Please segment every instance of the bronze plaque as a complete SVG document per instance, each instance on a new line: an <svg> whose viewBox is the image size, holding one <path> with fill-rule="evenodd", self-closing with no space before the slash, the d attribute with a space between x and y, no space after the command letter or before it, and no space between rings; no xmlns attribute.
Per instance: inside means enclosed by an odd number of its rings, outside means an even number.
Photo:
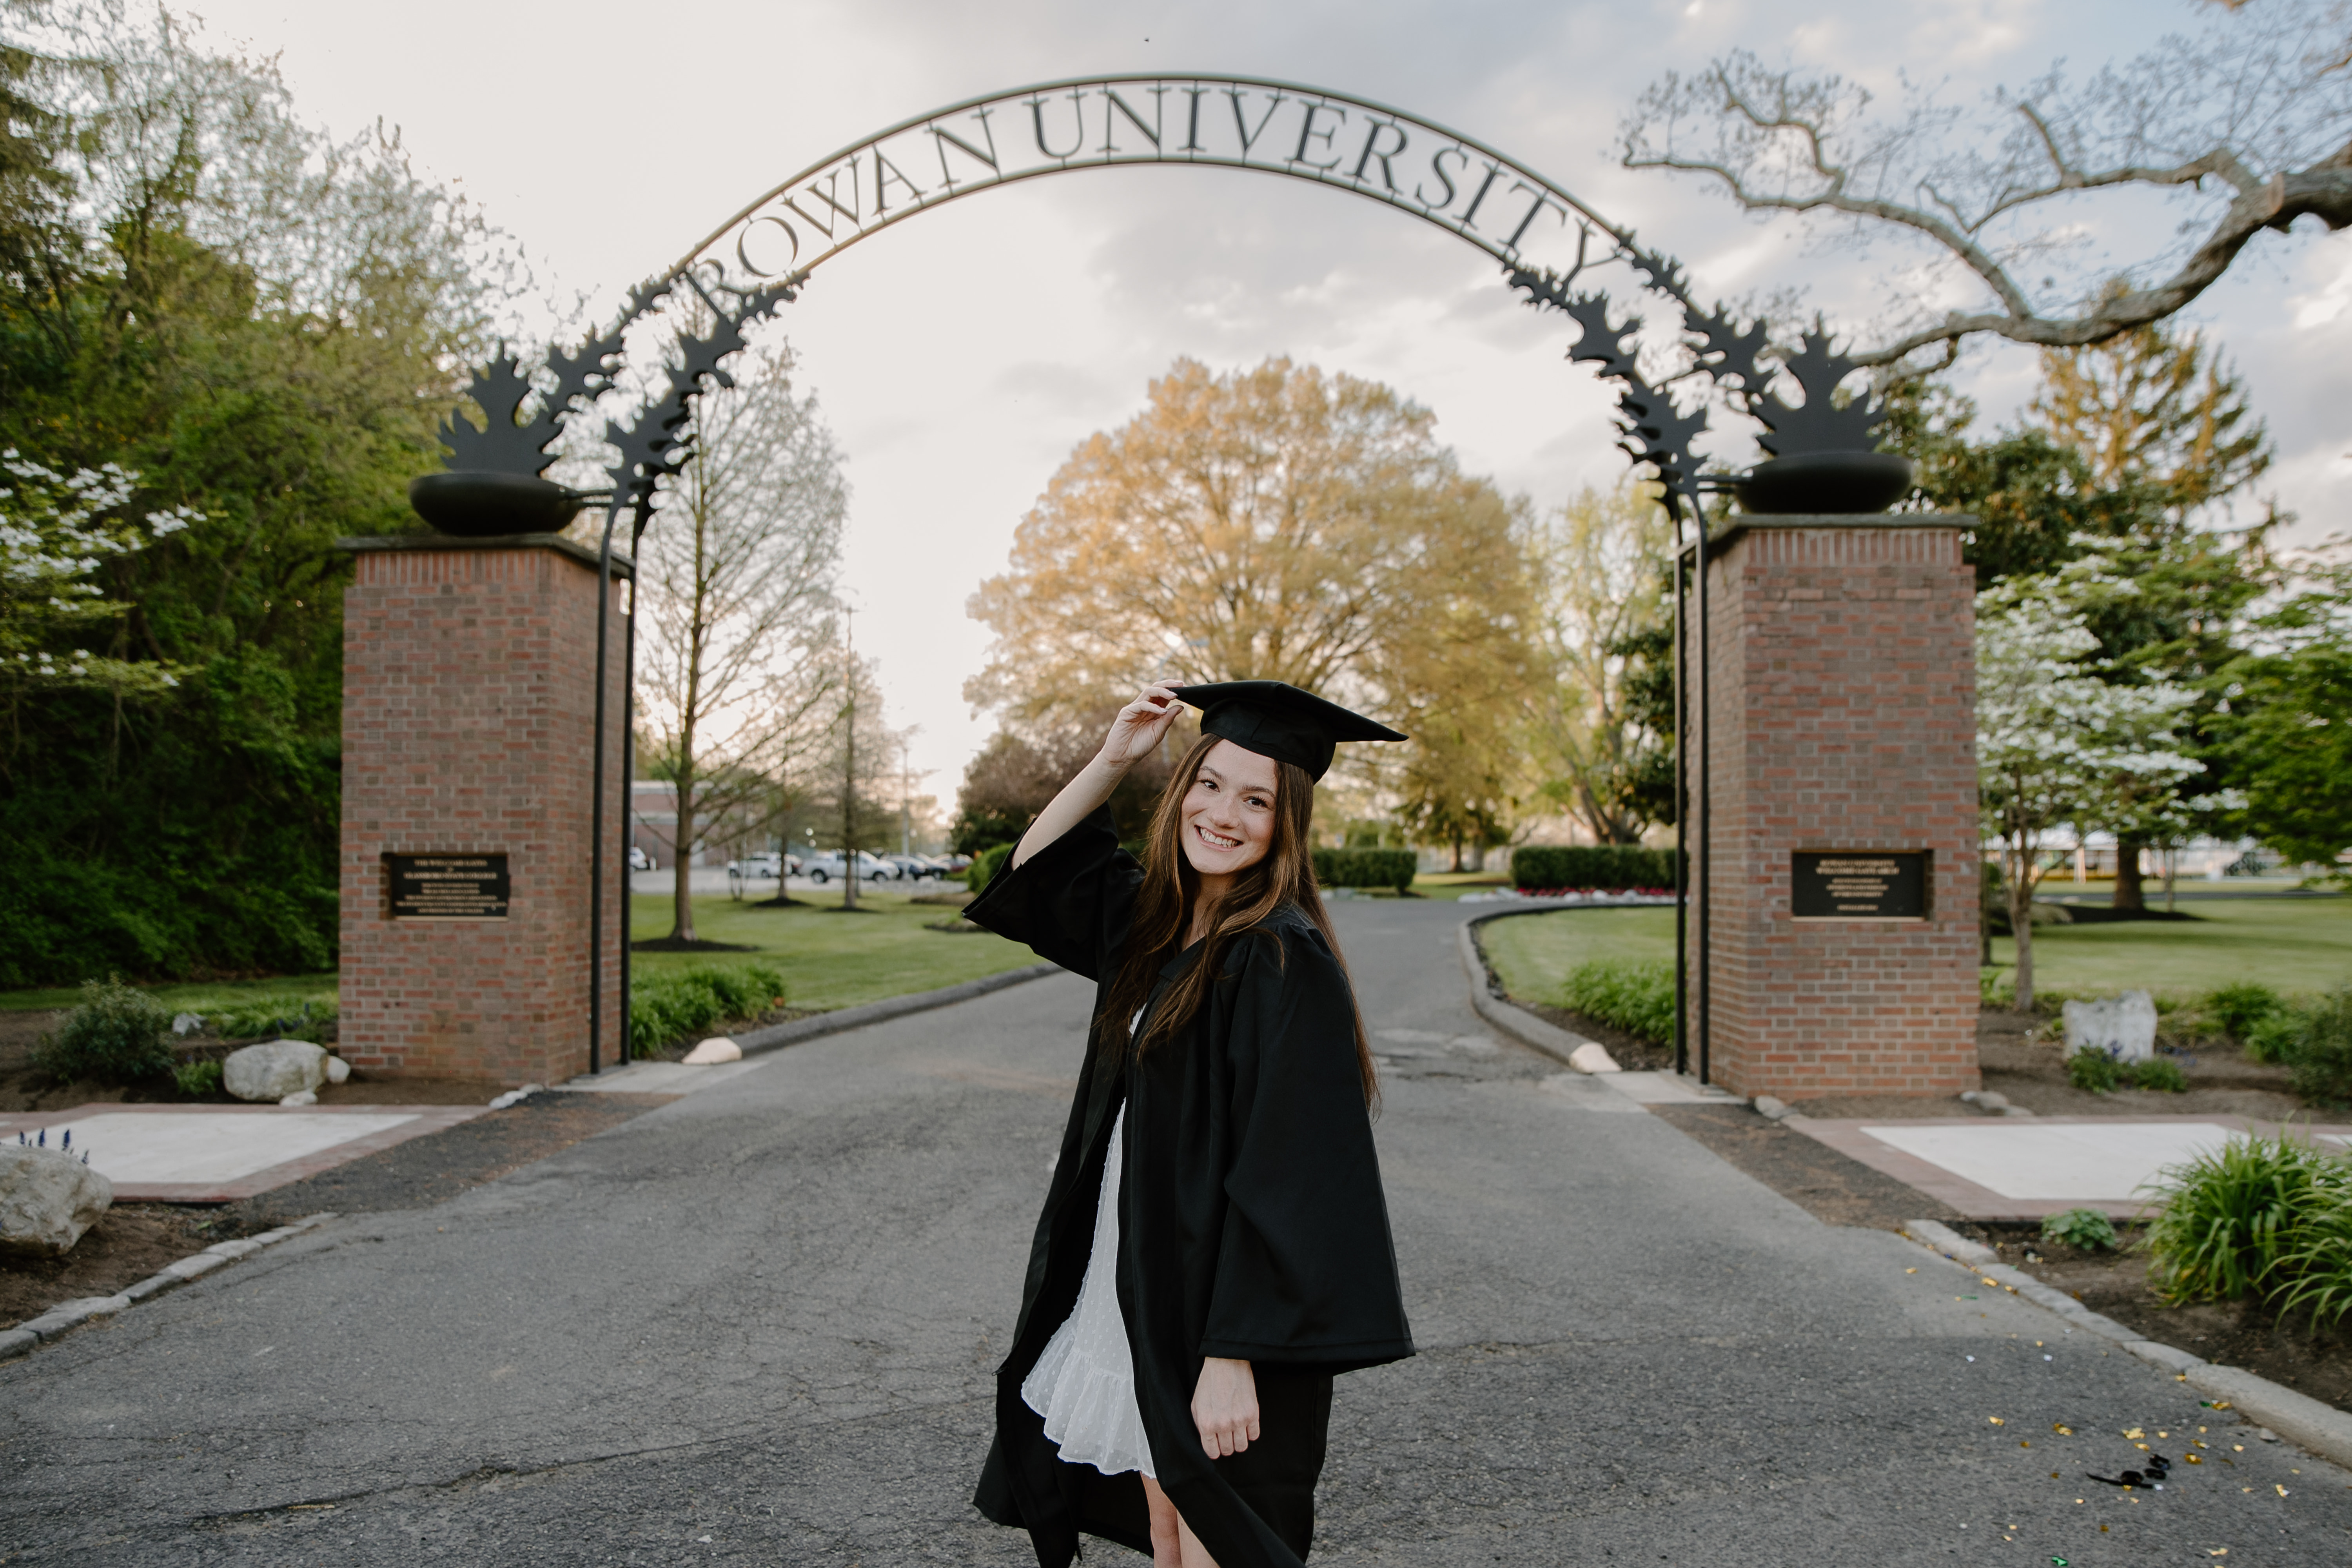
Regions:
<svg viewBox="0 0 2352 1568"><path fill-rule="evenodd" d="M386 854L384 858L390 876L390 917L398 920L478 920L508 918L510 886L507 854Z"/></svg>
<svg viewBox="0 0 2352 1568"><path fill-rule="evenodd" d="M1800 850L1792 852L1790 911L1797 920L1923 920L1927 916L1928 865L1931 852L1921 850Z"/></svg>

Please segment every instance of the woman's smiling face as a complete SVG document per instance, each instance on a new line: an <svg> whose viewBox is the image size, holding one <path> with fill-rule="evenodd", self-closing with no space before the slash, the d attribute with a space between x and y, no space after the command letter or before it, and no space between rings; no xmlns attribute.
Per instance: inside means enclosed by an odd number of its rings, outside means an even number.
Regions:
<svg viewBox="0 0 2352 1568"><path fill-rule="evenodd" d="M1204 756L1181 806L1181 843L1189 863L1202 878L1222 879L1259 862L1268 852L1274 834L1277 768L1273 760L1223 740Z"/></svg>

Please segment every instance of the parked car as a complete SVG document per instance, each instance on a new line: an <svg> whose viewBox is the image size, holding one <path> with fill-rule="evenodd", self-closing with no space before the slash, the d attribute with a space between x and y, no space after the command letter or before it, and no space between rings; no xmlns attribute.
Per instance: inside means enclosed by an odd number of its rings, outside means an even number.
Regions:
<svg viewBox="0 0 2352 1568"><path fill-rule="evenodd" d="M847 876L847 862L840 850L814 851L803 859L803 872L809 879L821 885ZM896 879L902 875L898 868L869 852L858 851L856 875L871 883Z"/></svg>
<svg viewBox="0 0 2352 1568"><path fill-rule="evenodd" d="M943 875L943 868L930 857L908 854L885 856L885 859L898 867L902 877L908 879L937 879Z"/></svg>
<svg viewBox="0 0 2352 1568"><path fill-rule="evenodd" d="M646 871L658 868L654 859L642 847L633 845L628 848L628 861L631 871Z"/></svg>
<svg viewBox="0 0 2352 1568"><path fill-rule="evenodd" d="M738 872L746 879L776 879L785 874L785 858L778 852L765 851L746 856L735 862L730 862L730 872Z"/></svg>

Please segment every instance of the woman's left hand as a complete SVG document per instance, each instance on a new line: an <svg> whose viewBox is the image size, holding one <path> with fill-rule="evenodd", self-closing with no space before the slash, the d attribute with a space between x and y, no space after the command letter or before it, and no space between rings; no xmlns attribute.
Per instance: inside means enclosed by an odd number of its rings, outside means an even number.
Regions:
<svg viewBox="0 0 2352 1568"><path fill-rule="evenodd" d="M1211 1357L1204 1359L1191 1407L1204 1450L1211 1458L1223 1458L1241 1452L1260 1436L1259 1406L1250 1362Z"/></svg>

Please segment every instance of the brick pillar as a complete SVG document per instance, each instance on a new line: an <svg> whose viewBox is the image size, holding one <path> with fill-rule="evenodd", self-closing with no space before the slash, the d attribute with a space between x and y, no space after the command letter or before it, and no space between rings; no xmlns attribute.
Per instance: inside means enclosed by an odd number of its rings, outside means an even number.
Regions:
<svg viewBox="0 0 2352 1568"><path fill-rule="evenodd" d="M589 879L598 580L594 552L553 534L525 534L488 540L409 536L342 542L359 556L345 598L341 835L340 1052L370 1073L553 1083L587 1070L589 1056ZM386 855L504 854L511 887L504 919L393 919ZM618 1061L621 858L625 585L615 581L609 620L604 1064Z"/></svg>
<svg viewBox="0 0 2352 1568"><path fill-rule="evenodd" d="M1699 737L1712 772L1711 1078L1740 1095L1948 1095L1977 1087L1979 826L1974 743L1973 576L1960 552L1968 517L1747 517L1732 520L1709 564L1711 733ZM1927 915L1918 920L1794 919L1792 855L1815 851L1927 852Z"/></svg>

